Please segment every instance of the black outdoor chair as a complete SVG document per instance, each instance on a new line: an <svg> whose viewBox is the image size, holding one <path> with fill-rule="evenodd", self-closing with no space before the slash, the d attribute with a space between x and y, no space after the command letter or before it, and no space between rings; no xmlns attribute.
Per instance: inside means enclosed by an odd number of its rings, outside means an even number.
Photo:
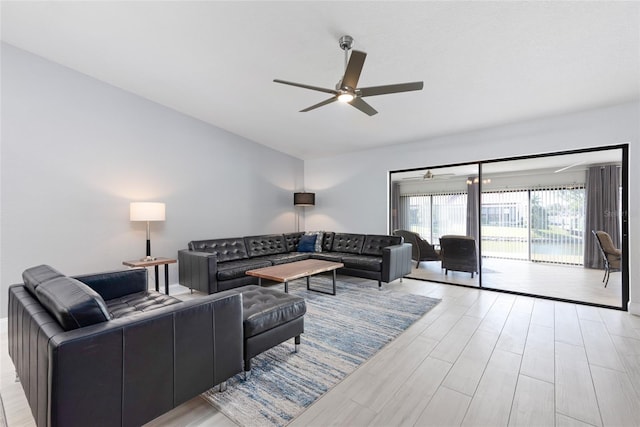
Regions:
<svg viewBox="0 0 640 427"><path fill-rule="evenodd" d="M446 275L449 270L456 271L470 272L473 279L474 273L478 273L478 262L476 242L474 238L467 236L448 235L440 237L440 241L442 261L442 266L445 270Z"/></svg>
<svg viewBox="0 0 640 427"><path fill-rule="evenodd" d="M424 239L417 233L406 230L395 230L392 234L403 237L405 243L412 243L412 259L417 261L416 267L417 269L421 261L440 261L441 259L439 251L434 248L428 241Z"/></svg>

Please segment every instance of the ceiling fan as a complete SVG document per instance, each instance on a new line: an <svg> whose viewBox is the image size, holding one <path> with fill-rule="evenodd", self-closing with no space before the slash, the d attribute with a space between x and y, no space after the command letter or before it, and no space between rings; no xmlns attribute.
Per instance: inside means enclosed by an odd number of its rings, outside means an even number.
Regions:
<svg viewBox="0 0 640 427"><path fill-rule="evenodd" d="M299 111L302 112L307 112L336 101L348 103L359 110L370 116L377 114L377 111L361 98L372 96L403 92L419 90L423 89L423 81L360 88L356 87L366 58L366 53L354 49L349 57L349 52L353 44L353 37L346 35L339 38L339 45L343 50L345 54L345 72L343 77L336 85L336 89L329 89L276 79L273 80L274 82L327 93L331 93L332 97L326 100Z"/></svg>
<svg viewBox="0 0 640 427"><path fill-rule="evenodd" d="M428 170L423 174L419 176L409 177L402 178L402 179L407 180L421 180L428 181L436 179L448 179L453 176L455 176L455 174L451 173L447 173L435 174L430 171L432 170Z"/></svg>

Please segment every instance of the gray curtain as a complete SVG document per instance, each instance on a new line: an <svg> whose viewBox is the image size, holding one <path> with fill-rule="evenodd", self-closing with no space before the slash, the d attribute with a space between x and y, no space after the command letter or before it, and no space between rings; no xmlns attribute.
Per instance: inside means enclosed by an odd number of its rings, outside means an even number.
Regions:
<svg viewBox="0 0 640 427"><path fill-rule="evenodd" d="M591 167L587 170L586 183L586 214L584 238L584 266L588 268L594 268L601 269L605 267L592 231L605 231L610 235L615 246L619 249L621 244L619 217L619 201L620 171L618 166L613 165Z"/></svg>
<svg viewBox="0 0 640 427"><path fill-rule="evenodd" d="M466 226L467 236L473 237L478 245L479 237L479 226L478 215L480 202L479 197L479 185L477 177L469 177L467 181L467 205Z"/></svg>
<svg viewBox="0 0 640 427"><path fill-rule="evenodd" d="M392 183L391 206L391 233L395 230L400 228L399 225L400 224L399 217L400 211L399 213L400 205L400 187L399 183Z"/></svg>

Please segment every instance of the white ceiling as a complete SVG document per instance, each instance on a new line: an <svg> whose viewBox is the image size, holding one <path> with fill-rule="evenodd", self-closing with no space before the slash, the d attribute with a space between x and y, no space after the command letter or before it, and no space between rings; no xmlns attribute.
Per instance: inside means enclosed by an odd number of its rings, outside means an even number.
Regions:
<svg viewBox="0 0 640 427"><path fill-rule="evenodd" d="M640 99L640 2L205 2L118 1L106 2L1 2L2 40L6 42L166 106L275 149L306 159L386 145L424 140L432 137ZM346 33L354 37L356 49L368 52L359 87L424 80L423 91L366 98L380 113L370 117L347 105L335 103L307 113L297 111L328 98L326 94L273 83L274 78L332 88L343 74L344 58L337 39Z"/></svg>

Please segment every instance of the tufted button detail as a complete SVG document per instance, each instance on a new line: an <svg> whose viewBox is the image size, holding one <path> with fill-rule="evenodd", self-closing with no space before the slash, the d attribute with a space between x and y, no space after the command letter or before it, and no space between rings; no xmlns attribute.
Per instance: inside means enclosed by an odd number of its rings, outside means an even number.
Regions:
<svg viewBox="0 0 640 427"><path fill-rule="evenodd" d="M365 239L364 246L362 253L364 255L370 255L381 256L382 254L383 248L390 246L397 245L402 243L402 238L399 236L379 236L367 235Z"/></svg>
<svg viewBox="0 0 640 427"><path fill-rule="evenodd" d="M178 299L158 292L150 291L146 291L127 295L123 297L106 301L107 308L112 318L114 319L133 315L137 313L150 311L159 308L175 304L181 302Z"/></svg>
<svg viewBox="0 0 640 427"><path fill-rule="evenodd" d="M332 251L349 253L360 254L362 250L365 238L365 235L353 234L340 233L336 233L333 237L333 241L331 249Z"/></svg>
<svg viewBox="0 0 640 427"><path fill-rule="evenodd" d="M269 255L282 254L288 252L288 245L286 244L284 236L277 234L279 235L261 236L253 236L245 237L245 242L248 249L248 255L251 257L255 257Z"/></svg>
<svg viewBox="0 0 640 427"><path fill-rule="evenodd" d="M302 316L306 313L306 304L304 298L294 296L275 289L265 288L253 285L250 285L236 289L243 295L243 304L244 338L251 337Z"/></svg>

